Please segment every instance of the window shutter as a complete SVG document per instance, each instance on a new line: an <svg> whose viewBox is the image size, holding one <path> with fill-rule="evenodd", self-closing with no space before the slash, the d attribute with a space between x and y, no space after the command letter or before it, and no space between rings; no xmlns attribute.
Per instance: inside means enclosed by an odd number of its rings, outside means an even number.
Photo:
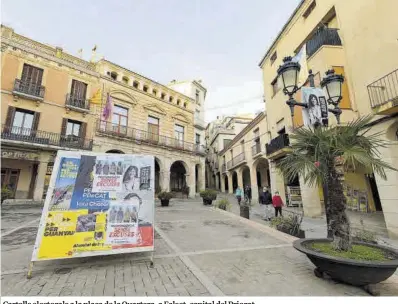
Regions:
<svg viewBox="0 0 398 304"><path fill-rule="evenodd" d="M35 112L34 114L32 126L32 130L31 135L35 137L37 132L40 118L40 112Z"/></svg>
<svg viewBox="0 0 398 304"><path fill-rule="evenodd" d="M5 133L9 133L11 129L13 121L15 114L15 107L9 106L6 118L5 126L4 131Z"/></svg>
<svg viewBox="0 0 398 304"><path fill-rule="evenodd" d="M86 136L87 123L83 123L85 122L81 123L80 129L79 136L82 140L84 140Z"/></svg>
<svg viewBox="0 0 398 304"><path fill-rule="evenodd" d="M61 135L64 136L66 135L66 131L68 120L67 118L63 118L61 129Z"/></svg>

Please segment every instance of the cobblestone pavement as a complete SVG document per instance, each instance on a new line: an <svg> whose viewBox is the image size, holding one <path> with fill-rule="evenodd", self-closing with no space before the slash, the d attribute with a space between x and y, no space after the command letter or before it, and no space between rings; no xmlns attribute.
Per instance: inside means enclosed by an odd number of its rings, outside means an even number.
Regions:
<svg viewBox="0 0 398 304"><path fill-rule="evenodd" d="M69 295L80 296L196 296L223 295L260 296L283 295L332 295L336 296L353 295L367 295L362 289L316 278L312 272L314 267L304 256L292 248L290 239L278 232L252 221L248 221L211 207L205 206L198 200L174 200L169 208L156 207L156 225L154 267L149 267L149 257L146 253L39 262L35 266L32 279L26 280L27 265L30 259L35 238L40 208L25 210L23 215L20 209L6 207L2 209L2 275L1 279L2 295L6 296L65 296ZM383 295L398 295L394 281L381 284ZM22 221L18 218L23 216L27 218Z"/></svg>

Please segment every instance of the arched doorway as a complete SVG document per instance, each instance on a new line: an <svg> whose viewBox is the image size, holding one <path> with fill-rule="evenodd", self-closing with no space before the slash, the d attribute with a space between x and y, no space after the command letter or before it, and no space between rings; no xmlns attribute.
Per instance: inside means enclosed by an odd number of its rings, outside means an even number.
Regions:
<svg viewBox="0 0 398 304"><path fill-rule="evenodd" d="M243 187L250 186L251 186L250 174L250 170L249 167L245 166L244 166L242 170Z"/></svg>
<svg viewBox="0 0 398 304"><path fill-rule="evenodd" d="M200 192L200 176L199 174L200 170L200 166L201 165L197 164L195 166L195 191L196 193Z"/></svg>
<svg viewBox="0 0 398 304"><path fill-rule="evenodd" d="M115 149L111 149L113 150L109 150L104 153L113 154L125 154L123 151Z"/></svg>
<svg viewBox="0 0 398 304"><path fill-rule="evenodd" d="M160 169L160 164L158 159L156 157L155 160L155 192L158 193L162 190L161 182Z"/></svg>
<svg viewBox="0 0 398 304"><path fill-rule="evenodd" d="M224 175L225 192L228 193L229 191L229 185L228 176L226 175Z"/></svg>
<svg viewBox="0 0 398 304"><path fill-rule="evenodd" d="M214 174L213 173L212 178L211 188L216 188L216 175Z"/></svg>
<svg viewBox="0 0 398 304"><path fill-rule="evenodd" d="M181 161L176 161L171 165L170 170L170 190L176 192L182 192L185 187L187 186L186 183L186 176L187 172L185 163Z"/></svg>
<svg viewBox="0 0 398 304"><path fill-rule="evenodd" d="M257 181L257 185L260 191L263 187L270 187L270 175L268 161L261 157L255 165L254 168L256 171Z"/></svg>
<svg viewBox="0 0 398 304"><path fill-rule="evenodd" d="M236 171L235 170L232 174L232 180L233 190L234 194L236 189L237 189L238 185L238 179Z"/></svg>

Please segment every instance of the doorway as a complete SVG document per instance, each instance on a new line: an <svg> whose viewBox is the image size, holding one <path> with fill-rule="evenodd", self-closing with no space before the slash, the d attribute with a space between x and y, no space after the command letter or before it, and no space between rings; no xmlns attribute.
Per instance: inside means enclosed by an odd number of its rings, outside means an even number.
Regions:
<svg viewBox="0 0 398 304"><path fill-rule="evenodd" d="M1 187L7 187L12 193L12 198L15 198L20 172L20 170L18 169L2 168L1 171Z"/></svg>

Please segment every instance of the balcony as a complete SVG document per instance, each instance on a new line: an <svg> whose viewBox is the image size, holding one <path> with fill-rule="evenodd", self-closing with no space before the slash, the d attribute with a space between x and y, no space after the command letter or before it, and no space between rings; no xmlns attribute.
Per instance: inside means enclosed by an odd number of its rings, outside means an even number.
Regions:
<svg viewBox="0 0 398 304"><path fill-rule="evenodd" d="M230 161L228 161L227 166L228 170L230 170L241 164L245 162L245 153L241 153L235 157Z"/></svg>
<svg viewBox="0 0 398 304"><path fill-rule="evenodd" d="M89 102L87 99L75 96L72 94L67 94L66 97L65 105L67 108L82 112L89 112L90 106Z"/></svg>
<svg viewBox="0 0 398 304"><path fill-rule="evenodd" d="M77 136L69 135L62 135L58 133L55 133L44 131L18 127L13 127L2 125L2 130L1 137L2 141L5 140L21 142L21 143L34 144L50 146L54 146L55 149L59 149L59 147L75 149L84 150L92 150L92 140L88 140Z"/></svg>
<svg viewBox="0 0 398 304"><path fill-rule="evenodd" d="M398 112L398 68L396 70L390 73L379 79L367 86L371 106L375 114L389 115Z"/></svg>
<svg viewBox="0 0 398 304"><path fill-rule="evenodd" d="M256 144L252 146L251 151L252 149L252 157L254 157L260 154L261 152L261 146L260 142L256 142Z"/></svg>
<svg viewBox="0 0 398 304"><path fill-rule="evenodd" d="M20 80L21 79L15 79L13 91L13 94L19 96L34 100L41 101L44 99L45 88L44 86L29 82Z"/></svg>
<svg viewBox="0 0 398 304"><path fill-rule="evenodd" d="M278 158L284 155L281 154L285 154L289 148L290 143L288 134L280 134L279 136L271 140L269 144L266 144L266 153L267 157L271 159Z"/></svg>
<svg viewBox="0 0 398 304"><path fill-rule="evenodd" d="M98 120L97 122L96 129L97 133L109 136L132 140L139 144L144 143L165 148L170 148L181 151L194 153L205 156L206 152L205 147L202 145L192 143L169 137L164 136L157 134L133 128L123 126L111 123L106 121Z"/></svg>
<svg viewBox="0 0 398 304"><path fill-rule="evenodd" d="M306 49L307 57L310 57L318 51L321 47L325 45L332 46L340 46L342 45L341 40L338 34L337 29L329 28L321 28L307 41L306 45Z"/></svg>

